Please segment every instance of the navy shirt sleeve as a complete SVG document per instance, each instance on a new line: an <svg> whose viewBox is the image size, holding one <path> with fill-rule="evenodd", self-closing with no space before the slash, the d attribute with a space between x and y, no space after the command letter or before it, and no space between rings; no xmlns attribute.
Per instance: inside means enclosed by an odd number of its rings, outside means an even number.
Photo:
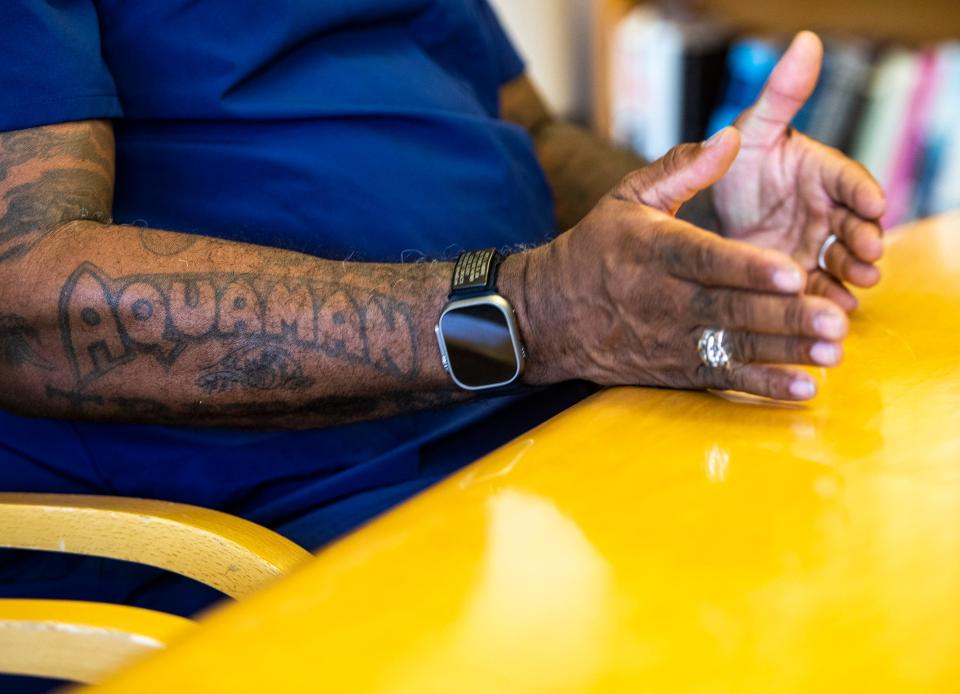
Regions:
<svg viewBox="0 0 960 694"><path fill-rule="evenodd" d="M68 121L120 117L122 111L113 79L102 58L98 19L93 0L3 0L0 4L0 43L3 47L3 59L0 63L0 132Z"/></svg>
<svg viewBox="0 0 960 694"><path fill-rule="evenodd" d="M524 74L525 68L524 61L510 40L492 8L486 0L476 0L479 18L483 29L488 35L491 44L494 48L494 53L497 64L498 79L501 85L505 84Z"/></svg>

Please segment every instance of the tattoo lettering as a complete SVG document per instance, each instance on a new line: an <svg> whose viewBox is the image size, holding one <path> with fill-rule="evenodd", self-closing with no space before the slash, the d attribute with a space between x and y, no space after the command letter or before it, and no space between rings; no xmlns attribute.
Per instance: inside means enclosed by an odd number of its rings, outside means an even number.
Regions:
<svg viewBox="0 0 960 694"><path fill-rule="evenodd" d="M234 351L203 371L196 383L203 392L222 392L236 388L259 390L299 390L312 384L287 348L303 349L410 381L418 375L415 324L410 305L377 291L363 290L343 283L319 282L309 278L284 278L238 273L145 274L113 277L87 262L73 272L62 289L59 304L59 323L63 346L80 390L110 371L144 355L169 369L190 346L218 341L234 345ZM401 349L375 348L371 344L400 344ZM371 342L371 335L383 337Z"/></svg>
<svg viewBox="0 0 960 694"><path fill-rule="evenodd" d="M201 376L197 379L196 384L206 394L222 393L235 389L263 391L277 390L298 391L312 386L315 380L304 375L303 368L286 350L276 346L262 346L242 347L232 351L220 361L203 369Z"/></svg>
<svg viewBox="0 0 960 694"><path fill-rule="evenodd" d="M30 365L49 370L53 368L51 364L41 357L31 345L31 342L39 342L39 331L21 316L13 314L0 314L0 363L10 366L19 367Z"/></svg>

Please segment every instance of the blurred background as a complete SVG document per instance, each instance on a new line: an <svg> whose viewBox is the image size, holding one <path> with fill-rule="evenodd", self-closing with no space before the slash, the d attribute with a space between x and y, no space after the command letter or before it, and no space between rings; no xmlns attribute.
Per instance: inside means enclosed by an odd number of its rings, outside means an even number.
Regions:
<svg viewBox="0 0 960 694"><path fill-rule="evenodd" d="M799 129L854 156L871 170L888 192L887 226L960 207L960 0L702 0L643 2L627 0L491 0L527 60L531 75L557 113L586 124L652 160L679 142L701 139L730 123L756 96L793 33L804 28L817 31L826 43L824 68L816 93L793 125Z"/></svg>

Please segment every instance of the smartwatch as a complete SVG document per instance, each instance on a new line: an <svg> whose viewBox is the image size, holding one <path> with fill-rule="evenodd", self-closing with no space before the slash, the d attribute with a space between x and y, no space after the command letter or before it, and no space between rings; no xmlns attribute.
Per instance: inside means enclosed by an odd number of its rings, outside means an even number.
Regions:
<svg viewBox="0 0 960 694"><path fill-rule="evenodd" d="M443 367L458 387L471 391L486 391L509 390L518 383L524 367L525 353L512 305L496 291L497 273L503 258L494 248L460 254L454 268L449 301L443 309L435 329L439 345Z"/></svg>

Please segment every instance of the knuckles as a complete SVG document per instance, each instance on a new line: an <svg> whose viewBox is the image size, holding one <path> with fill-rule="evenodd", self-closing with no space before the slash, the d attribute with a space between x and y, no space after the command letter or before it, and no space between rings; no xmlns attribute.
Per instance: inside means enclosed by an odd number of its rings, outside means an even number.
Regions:
<svg viewBox="0 0 960 694"><path fill-rule="evenodd" d="M563 356L570 376L586 378L605 385L632 384L687 388L733 389L777 397L789 397L789 375L743 362L721 370L703 365L697 353L697 338L704 327L724 327L733 331L735 359L746 362L773 357L795 363L810 362L809 341L798 337L813 308L810 298L771 298L752 291L702 286L683 277L706 277L720 272L724 255L717 245L678 224L670 215L620 197L615 189L574 228L551 243L543 271L550 273L550 286L560 290L562 299L553 298L551 305L564 307L551 318L558 323L555 349ZM664 172L679 165L685 153L682 149L670 152L662 162ZM633 172L617 188L622 191L643 184L642 172ZM749 330L793 333L794 337L769 340ZM762 269L745 263L745 270L758 287Z"/></svg>

